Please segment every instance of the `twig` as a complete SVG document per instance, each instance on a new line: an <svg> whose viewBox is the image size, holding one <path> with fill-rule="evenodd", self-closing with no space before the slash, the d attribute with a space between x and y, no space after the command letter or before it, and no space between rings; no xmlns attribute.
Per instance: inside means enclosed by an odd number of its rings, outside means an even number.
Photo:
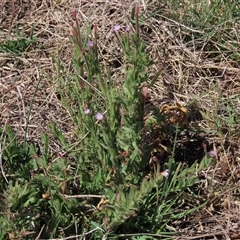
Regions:
<svg viewBox="0 0 240 240"><path fill-rule="evenodd" d="M53 160L52 159L52 163L61 158L68 153L76 146L84 140L90 132L88 132L82 137L83 138L73 144L72 147L71 146L68 150L61 154L61 156L59 156Z"/></svg>
<svg viewBox="0 0 240 240"><path fill-rule="evenodd" d="M95 195L91 194L81 195L70 195L62 194L63 197L67 199L74 198L104 198L107 196L103 195Z"/></svg>
<svg viewBox="0 0 240 240"><path fill-rule="evenodd" d="M22 94L20 89L19 86L16 86L16 88L19 94L20 99L22 103L23 112L24 118L25 123L24 124L25 129L27 126L26 118L27 120L26 113L25 106Z"/></svg>
<svg viewBox="0 0 240 240"><path fill-rule="evenodd" d="M161 17L175 24L179 27L182 27L192 32L194 32L204 34L204 31L193 29L187 26L175 21L172 19L165 17L167 16L160 15Z"/></svg>
<svg viewBox="0 0 240 240"><path fill-rule="evenodd" d="M168 237L168 238L172 236L168 235L157 234L143 233L134 233L132 234L119 234L118 237L124 237L139 236L144 236L159 237Z"/></svg>
<svg viewBox="0 0 240 240"><path fill-rule="evenodd" d="M38 235L35 240L38 240L41 235L42 232L45 226L46 225L43 225Z"/></svg>
<svg viewBox="0 0 240 240"><path fill-rule="evenodd" d="M3 177L8 185L9 183L4 172L2 161L2 152L3 154L1 143L0 144L0 166ZM5 139L4 140L5 142Z"/></svg>
<svg viewBox="0 0 240 240"><path fill-rule="evenodd" d="M89 130L81 139L73 144L68 150L61 154L61 156L59 156L53 160L52 159L52 163L56 161L64 156L68 153L76 146L82 142L88 135L90 132ZM98 120L94 123L96 124L101 120ZM106 114L107 111L106 110L103 114L103 115Z"/></svg>
<svg viewBox="0 0 240 240"><path fill-rule="evenodd" d="M90 231L79 235L71 236L64 238L49 239L38 239L41 240L66 240L75 238L82 237L86 236L98 230L104 231L105 230L101 229L99 226L91 230ZM105 221L100 225L102 226L104 225L106 221Z"/></svg>
<svg viewBox="0 0 240 240"><path fill-rule="evenodd" d="M224 233L223 231L219 231L219 232L212 233L199 235L198 236L186 237L182 237L175 239L178 240L194 240L199 239L199 240L204 238L207 237L215 236L219 235L223 235Z"/></svg>
<svg viewBox="0 0 240 240"><path fill-rule="evenodd" d="M37 68L36 66L37 77L38 79L37 84L34 91L33 96L30 102L28 116L27 114L26 123L24 137L24 144L26 144L28 133L27 134L28 130L28 125L30 121L31 112L33 107L34 102L38 89L40 85L41 79L39 76L39 73Z"/></svg>
<svg viewBox="0 0 240 240"><path fill-rule="evenodd" d="M99 90L86 80L81 76L79 75L77 75L82 81L90 86L100 97L106 101L106 99Z"/></svg>

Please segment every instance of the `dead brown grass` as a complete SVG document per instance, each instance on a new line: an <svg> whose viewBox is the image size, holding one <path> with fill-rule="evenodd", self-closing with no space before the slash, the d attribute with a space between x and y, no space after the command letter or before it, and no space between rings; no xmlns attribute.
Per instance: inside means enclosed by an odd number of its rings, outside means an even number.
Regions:
<svg viewBox="0 0 240 240"><path fill-rule="evenodd" d="M73 0L46 1L38 0L24 1L12 1L2 0L0 4L2 10L0 14L1 29L0 34L0 42L4 43L8 39L14 39L15 26L17 23L19 28L28 34L35 25L34 34L38 40L19 57L0 52L0 110L1 114L0 123L2 127L9 124L16 130L19 137L24 136L26 126L26 122L34 92L40 80L40 84L33 102L27 134L27 139L41 145L41 134L49 131L49 122L55 122L67 136L72 137L71 129L72 125L71 119L59 100L56 94L57 71L54 59L60 57L64 65L63 71L71 71L70 21L71 21L70 13L75 9L83 26L89 24L98 24L99 47L102 63L113 68L113 79L121 78L118 54L111 52L116 43L110 32L114 24L129 25L128 14L136 2L130 0L124 1L116 0L112 1L88 0L77 1ZM183 40L185 36L189 36L196 31L160 15L146 20L146 25L141 27L141 34L146 42L151 57L155 62L149 73L149 80L157 71L162 70L162 74L154 85L149 91L152 100L158 100L166 97L183 105L188 105L190 112L190 125L206 130L214 126L209 122L199 117L199 109L212 117L213 108L219 107L219 100L223 95L232 99L240 94L240 70L239 65L224 54L213 57L203 48L208 42L201 42L202 48L195 48L194 39L187 44ZM168 228L182 234L181 239L239 239L240 219L238 214L240 209L239 191L240 165L239 134L233 137L227 132L221 135L205 134L203 139L218 152L215 166L202 173L201 180L201 199L190 200L196 205L210 199L210 203L198 213L180 222L175 222ZM141 4L147 15L158 5L158 1L147 2L143 0ZM60 151L58 145L52 142L52 152ZM233 46L229 43L227 51L232 51ZM228 34L238 34L233 28ZM202 151L201 146L201 140L198 144L198 151ZM239 112L240 102L236 107ZM218 42L213 43L218 48ZM195 99L194 104L189 104Z"/></svg>

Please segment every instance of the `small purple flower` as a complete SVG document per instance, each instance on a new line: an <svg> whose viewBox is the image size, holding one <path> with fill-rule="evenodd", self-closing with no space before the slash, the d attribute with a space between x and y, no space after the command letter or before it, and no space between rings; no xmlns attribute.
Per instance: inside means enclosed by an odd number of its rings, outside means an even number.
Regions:
<svg viewBox="0 0 240 240"><path fill-rule="evenodd" d="M156 156L152 156L152 161L157 162L157 157Z"/></svg>
<svg viewBox="0 0 240 240"><path fill-rule="evenodd" d="M63 156L63 153L62 152L58 152L57 155L59 158Z"/></svg>
<svg viewBox="0 0 240 240"><path fill-rule="evenodd" d="M213 158L216 156L216 152L213 150L212 149L209 153L209 156Z"/></svg>
<svg viewBox="0 0 240 240"><path fill-rule="evenodd" d="M126 32L129 33L130 31L130 27L128 25L126 28Z"/></svg>
<svg viewBox="0 0 240 240"><path fill-rule="evenodd" d="M116 25L112 28L111 32L114 33L115 33L120 30L121 26L120 28L120 25Z"/></svg>
<svg viewBox="0 0 240 240"><path fill-rule="evenodd" d="M168 169L164 170L166 171L160 172L160 176L161 175L165 177L168 178L169 174L169 170Z"/></svg>
<svg viewBox="0 0 240 240"><path fill-rule="evenodd" d="M101 119L102 121L103 117L102 113L98 112L95 116L96 119L100 121Z"/></svg>
<svg viewBox="0 0 240 240"><path fill-rule="evenodd" d="M84 113L87 114L85 115L90 114L91 110L90 112L90 108L89 110L88 108L84 110Z"/></svg>
<svg viewBox="0 0 240 240"><path fill-rule="evenodd" d="M86 44L90 47L93 47L94 46L94 42L93 41L89 39L88 42L88 44Z"/></svg>

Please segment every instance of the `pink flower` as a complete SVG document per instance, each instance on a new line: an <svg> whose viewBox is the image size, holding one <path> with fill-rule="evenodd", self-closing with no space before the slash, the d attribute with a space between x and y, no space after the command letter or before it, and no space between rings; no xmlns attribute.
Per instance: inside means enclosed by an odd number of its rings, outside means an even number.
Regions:
<svg viewBox="0 0 240 240"><path fill-rule="evenodd" d="M93 41L89 39L88 42L88 44L86 44L90 47L93 47L94 46L94 42Z"/></svg>
<svg viewBox="0 0 240 240"><path fill-rule="evenodd" d="M98 112L95 116L96 119L100 121L101 119L102 121L103 117L102 113Z"/></svg>
<svg viewBox="0 0 240 240"><path fill-rule="evenodd" d="M209 156L213 158L216 156L216 152L213 150L212 149L209 153Z"/></svg>
<svg viewBox="0 0 240 240"><path fill-rule="evenodd" d="M89 115L91 111L89 110L91 109L85 109L84 112L87 116L88 113Z"/></svg>
<svg viewBox="0 0 240 240"><path fill-rule="evenodd" d="M130 31L130 27L128 25L126 28L126 32L129 33Z"/></svg>
<svg viewBox="0 0 240 240"><path fill-rule="evenodd" d="M157 161L157 157L156 156L152 156L152 161L156 162Z"/></svg>
<svg viewBox="0 0 240 240"><path fill-rule="evenodd" d="M63 156L63 153L62 152L58 152L57 155L59 158Z"/></svg>
<svg viewBox="0 0 240 240"><path fill-rule="evenodd" d="M121 26L120 28L120 25L115 25L111 31L113 33L115 33L120 30Z"/></svg>
<svg viewBox="0 0 240 240"><path fill-rule="evenodd" d="M165 177L168 178L169 174L169 170L168 169L164 170L166 171L160 172L160 176L161 175Z"/></svg>

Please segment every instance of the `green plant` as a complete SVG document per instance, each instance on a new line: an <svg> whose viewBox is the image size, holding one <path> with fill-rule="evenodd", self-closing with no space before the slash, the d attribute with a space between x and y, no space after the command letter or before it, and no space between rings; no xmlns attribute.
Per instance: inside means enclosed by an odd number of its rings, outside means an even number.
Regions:
<svg viewBox="0 0 240 240"><path fill-rule="evenodd" d="M1 213L1 232L8 232L9 238L13 237L28 236L33 229L32 220L34 219L39 206L38 202L37 193L32 187L30 183L30 173L34 166L32 155L36 154L36 147L33 145L20 144L18 140L17 140L13 131L9 126L4 129L1 129L1 136L0 161L2 176L0 181L1 187L1 205L0 209ZM28 230L26 230L26 226L29 226Z"/></svg>
<svg viewBox="0 0 240 240"><path fill-rule="evenodd" d="M75 143L66 142L56 125L52 124L52 130L55 136L63 143L62 148L65 152L64 156L72 157L71 165L76 171L74 179L81 194L102 196L100 202L92 198L91 202L96 208L90 215L83 212L87 225L86 231L90 231L100 225L103 231L96 231L90 235L100 238L105 235L113 237L123 232L136 233L143 232L147 234L156 233L160 235L167 232L166 223L182 217L197 209L192 209L179 214L174 212L182 193L194 184L196 180L194 173L209 165L210 161L204 161L198 168L196 164L185 168L181 163L176 163L173 158L164 166L170 169L171 176L166 180L157 170L153 178L146 179L146 175L149 171L148 167L153 147L146 138L146 128L150 127L149 131L155 132L161 140L170 131L174 132L176 128L167 128L167 123L161 113L156 114L152 125L147 126L144 118L145 110L144 104L147 96L147 71L152 62L148 59L145 45L141 39L139 31L139 9L137 5L132 14L132 28L126 25L126 30L121 31L122 26L117 25L111 30L122 49L121 56L122 65L120 70L123 77L122 83L111 81L110 70L104 69L99 61L98 56L97 26L94 26L92 35L87 31L91 37L86 37L80 29L76 14L72 13L75 24L73 31L73 38L75 49L73 56L73 61L76 71L75 75L69 75L67 79L59 74L59 93L75 124L74 127ZM79 199L79 203L86 201Z"/></svg>
<svg viewBox="0 0 240 240"><path fill-rule="evenodd" d="M19 31L18 26L17 24L15 30L15 35L14 39L8 40L0 44L0 52L6 53L9 54L22 54L30 48L32 44L36 42L36 39L33 34L34 30L34 28L33 26L28 37L24 30L24 29L21 31Z"/></svg>
<svg viewBox="0 0 240 240"><path fill-rule="evenodd" d="M1 148L1 168L3 175L1 182L1 219L3 223L0 234L13 238L33 239L41 235L42 239L72 237L82 239L86 236L90 239L129 237L133 239L152 239L163 236L171 238L175 233L171 232L167 227L170 222L182 218L203 206L205 202L196 207L189 210L183 209L179 210L179 204L184 195L197 182L196 173L212 163L208 155L199 163L187 166L174 160L175 148L174 145L170 159L158 159L152 154L156 145L161 148L161 142L171 134L175 136L175 144L179 130L178 121L173 124L169 124L169 118L156 108L152 109L153 115L146 120L146 102L148 86L148 69L153 63L148 57L146 46L141 37L139 5L133 9L129 24L124 31L122 26L117 25L111 30L121 48L120 57L122 64L119 74L122 78L121 82L112 81L111 76L111 70L104 68L99 60L97 32L97 25L93 29L93 33L87 29L84 35L75 13L72 14L75 24L73 31L73 66L75 70L74 75L60 70L64 69L58 61L58 92L65 107L73 120L72 137L68 139L54 122L50 124L52 136L42 135L42 148L40 153L34 144L27 144L25 133L23 144L19 142L10 128L2 129L1 136L3 144ZM61 147L61 151L56 155L50 152L50 137L56 139ZM153 81L162 73L158 72Z"/></svg>
<svg viewBox="0 0 240 240"><path fill-rule="evenodd" d="M63 229L68 226L68 231L72 231L73 224L81 220L81 214L78 216L79 205L76 205L75 199L70 199L66 202L61 194L65 185L69 180L67 176L68 169L63 169L66 163L62 158L62 165L60 160L51 166L50 170L48 164L49 159L48 136L43 135L44 151L41 156L38 156L38 151L34 145L26 144L22 144L17 140L13 131L8 126L1 134L4 145L1 145L1 167L3 178L1 178L1 204L0 208L1 214L1 235L8 233L9 238L18 238L31 239L37 236L41 228L45 226L46 229L41 236L50 237L56 235L60 236L64 231ZM70 216L74 214L74 221Z"/></svg>
<svg viewBox="0 0 240 240"><path fill-rule="evenodd" d="M210 131L216 133L220 138L224 138L224 136L234 137L238 135L239 134L238 127L240 122L239 115L237 107L238 107L238 98L234 96L228 96L225 94L223 94L218 90L218 91L215 90L218 87L214 85L213 88L215 91L221 93L219 93L215 96L212 97L212 109L207 112L205 112L201 111L201 113L204 118L207 122L208 127L208 131Z"/></svg>

